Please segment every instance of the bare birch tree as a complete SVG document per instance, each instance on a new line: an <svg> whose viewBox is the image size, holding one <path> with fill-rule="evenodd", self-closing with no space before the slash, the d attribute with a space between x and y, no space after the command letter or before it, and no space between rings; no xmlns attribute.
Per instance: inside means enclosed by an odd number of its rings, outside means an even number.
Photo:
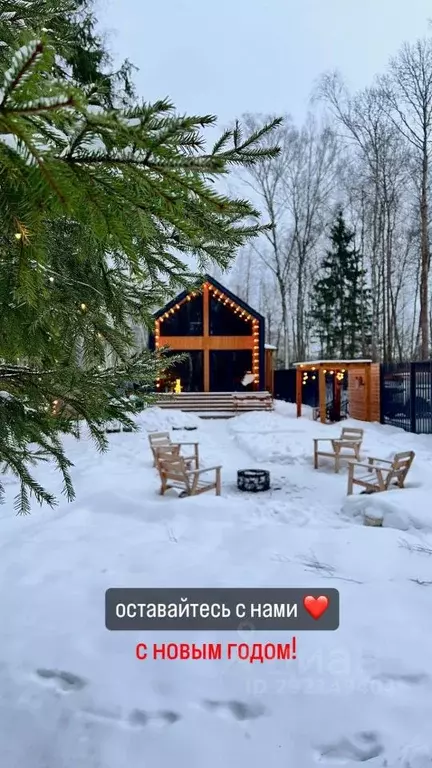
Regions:
<svg viewBox="0 0 432 768"><path fill-rule="evenodd" d="M249 243L239 254L233 267L230 271L229 281L233 292L247 303L253 304L259 294L258 286L259 282L256 278L256 269L254 268L255 254Z"/></svg>
<svg viewBox="0 0 432 768"><path fill-rule="evenodd" d="M283 327L281 310L279 298L279 289L274 275L269 271L261 271L260 276L258 308L265 319L266 339L266 343L276 346L279 352L284 349L281 343L283 335ZM282 364L282 367L285 367L284 361L278 355L277 362Z"/></svg>
<svg viewBox="0 0 432 768"><path fill-rule="evenodd" d="M275 135L275 142L280 148L280 154L275 162L264 161L249 170L248 174L242 176L242 181L251 187L263 210L265 217L272 225L272 229L265 232L262 238L253 245L258 261L273 275L277 286L282 318L282 357L284 366L288 368L290 360L290 322L291 308L289 302L288 280L291 268L293 245L287 226L282 191L283 176L290 159L292 147L291 136L294 131L290 118L286 116L284 122ZM243 124L252 134L255 129L266 123L267 116L247 114L242 117Z"/></svg>
<svg viewBox="0 0 432 768"><path fill-rule="evenodd" d="M406 142L390 120L386 111L382 91L376 88L368 88L351 97L338 74L323 76L319 91L341 127L348 146L351 150L349 171L351 188L351 201L356 192L360 233L360 249L368 258L370 275L372 302L372 336L371 351L374 359L392 360L400 351L399 330L397 314L397 299L400 293L401 278L407 262L399 252L402 247L400 233L401 219L406 220L406 189L409 184L409 168L410 160Z"/></svg>
<svg viewBox="0 0 432 768"><path fill-rule="evenodd" d="M295 278L291 285L295 298L295 306L293 336L294 353L297 360L305 359L309 342L309 329L307 319L309 314L307 304L312 274L316 265L314 257L317 246L324 233L329 216L329 207L333 197L334 185L337 174L338 146L335 132L328 125L320 126L312 115L309 115L305 124L300 130L292 131L290 137L291 151L280 159L285 162L282 184L284 195L283 199L286 209L290 214L290 240L293 249L292 256Z"/></svg>
<svg viewBox="0 0 432 768"><path fill-rule="evenodd" d="M430 175L430 158L432 131L432 39L422 39L413 44L405 43L397 55L390 61L389 72L379 80L389 115L395 126L414 149L418 164L420 183L420 199L419 203L420 225L420 272L419 301L420 305L418 354L423 359L429 359L430 353L429 280L430 264L429 217Z"/></svg>
<svg viewBox="0 0 432 768"><path fill-rule="evenodd" d="M329 127L319 125L313 116L309 115L305 125L298 130L287 117L276 138L281 151L275 162L264 162L251 170L247 177L242 177L258 197L265 212L273 227L261 240L253 244L257 257L274 278L278 289L282 323L281 341L283 346L280 357L287 368L291 359L304 359L307 352L309 336L308 319L308 305L309 287L314 267L315 250L327 223L329 202L333 191L338 150L335 132ZM258 115L245 115L242 119L251 132L258 128L268 118Z"/></svg>

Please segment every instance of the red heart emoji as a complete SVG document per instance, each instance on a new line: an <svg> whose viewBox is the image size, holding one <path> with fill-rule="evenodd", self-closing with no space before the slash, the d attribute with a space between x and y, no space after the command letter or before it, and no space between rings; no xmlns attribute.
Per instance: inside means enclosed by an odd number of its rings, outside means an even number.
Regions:
<svg viewBox="0 0 432 768"><path fill-rule="evenodd" d="M327 609L329 605L329 598L323 595L316 597L309 595L304 597L303 603L305 609L316 621L324 614Z"/></svg>

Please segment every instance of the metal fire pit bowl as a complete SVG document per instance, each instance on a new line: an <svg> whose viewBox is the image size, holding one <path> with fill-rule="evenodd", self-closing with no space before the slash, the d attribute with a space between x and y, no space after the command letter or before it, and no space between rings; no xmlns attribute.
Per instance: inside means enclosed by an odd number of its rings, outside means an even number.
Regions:
<svg viewBox="0 0 432 768"><path fill-rule="evenodd" d="M237 471L237 487L240 491L251 492L258 492L270 490L270 475L269 471L260 469L246 469Z"/></svg>

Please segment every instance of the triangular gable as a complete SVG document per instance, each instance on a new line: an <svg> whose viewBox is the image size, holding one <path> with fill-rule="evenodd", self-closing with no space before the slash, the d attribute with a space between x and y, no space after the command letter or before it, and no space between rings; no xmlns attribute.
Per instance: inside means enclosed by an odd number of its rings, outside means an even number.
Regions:
<svg viewBox="0 0 432 768"><path fill-rule="evenodd" d="M201 289L205 282L209 283L217 290L224 294L229 300L234 302L242 309L250 315L263 323L264 319L263 316L241 299L226 288L214 278L209 275L204 275L202 284L194 290L197 294ZM193 290L185 291L180 293L163 307L153 314L154 320L156 320L169 311L185 301L194 291Z"/></svg>

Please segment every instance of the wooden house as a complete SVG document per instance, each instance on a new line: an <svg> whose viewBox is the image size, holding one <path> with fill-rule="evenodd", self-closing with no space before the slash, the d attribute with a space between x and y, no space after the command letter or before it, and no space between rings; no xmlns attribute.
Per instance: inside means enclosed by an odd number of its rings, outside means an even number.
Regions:
<svg viewBox="0 0 432 768"><path fill-rule="evenodd" d="M150 348L157 349L167 346L172 354L187 353L184 362L179 363L157 382L158 392L221 393L268 390L273 381L273 349L265 345L264 317L213 278L207 275L204 283L191 292L184 291L154 314L154 332L150 338ZM249 383L246 387L243 382L246 374Z"/></svg>

